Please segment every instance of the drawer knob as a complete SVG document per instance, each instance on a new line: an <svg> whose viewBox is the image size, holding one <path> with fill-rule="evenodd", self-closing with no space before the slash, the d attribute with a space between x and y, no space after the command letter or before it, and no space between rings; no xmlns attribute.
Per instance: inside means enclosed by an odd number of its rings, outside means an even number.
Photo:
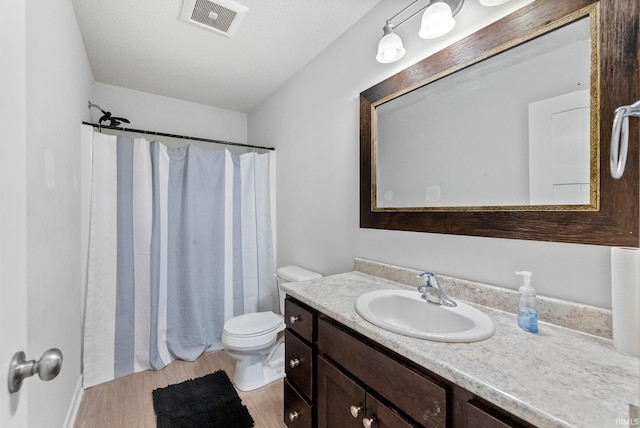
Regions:
<svg viewBox="0 0 640 428"><path fill-rule="evenodd" d="M370 417L372 418L364 418L362 419L362 423L365 428L372 428L373 424L377 421L375 417Z"/></svg>
<svg viewBox="0 0 640 428"><path fill-rule="evenodd" d="M301 320L302 318L302 317L298 315L299 316L295 316L291 315L289 319L291 324L295 324L296 322Z"/></svg>
<svg viewBox="0 0 640 428"><path fill-rule="evenodd" d="M299 413L296 411L292 411L294 412L290 412L288 418L289 416L289 420L293 422L294 421L299 418Z"/></svg>
<svg viewBox="0 0 640 428"><path fill-rule="evenodd" d="M296 358L291 360L290 360L289 364L291 368L293 368L297 367L300 363L300 361Z"/></svg>
<svg viewBox="0 0 640 428"><path fill-rule="evenodd" d="M358 417L360 410L362 410L363 409L359 406L356 406L354 405L350 407L350 412L353 417L356 418Z"/></svg>

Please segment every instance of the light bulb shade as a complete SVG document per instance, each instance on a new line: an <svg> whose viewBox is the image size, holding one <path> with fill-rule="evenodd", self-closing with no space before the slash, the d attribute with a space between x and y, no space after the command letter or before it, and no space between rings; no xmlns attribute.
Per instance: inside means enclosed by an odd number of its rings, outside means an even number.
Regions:
<svg viewBox="0 0 640 428"><path fill-rule="evenodd" d="M423 15L421 25L419 32L419 36L424 39L431 39L439 37L447 33L453 29L455 25L455 21L453 17L451 8L446 2L435 2L426 9Z"/></svg>
<svg viewBox="0 0 640 428"><path fill-rule="evenodd" d="M378 52L376 58L377 61L381 63L389 63L394 62L402 58L406 51L403 46L401 38L396 34L390 31L383 36L378 45Z"/></svg>
<svg viewBox="0 0 640 428"><path fill-rule="evenodd" d="M479 0L479 3L483 6L489 7L496 6L507 2L510 0Z"/></svg>

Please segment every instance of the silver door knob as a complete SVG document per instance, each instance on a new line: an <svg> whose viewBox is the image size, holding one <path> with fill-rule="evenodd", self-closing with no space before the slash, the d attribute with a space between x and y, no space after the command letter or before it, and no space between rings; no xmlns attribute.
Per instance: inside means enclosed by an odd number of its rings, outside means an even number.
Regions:
<svg viewBox="0 0 640 428"><path fill-rule="evenodd" d="M360 406L356 406L354 405L350 407L350 412L353 417L356 418L358 417L359 413L362 409Z"/></svg>
<svg viewBox="0 0 640 428"><path fill-rule="evenodd" d="M293 358L295 359L290 360L289 364L291 368L293 368L297 367L300 363L300 362L297 358Z"/></svg>
<svg viewBox="0 0 640 428"><path fill-rule="evenodd" d="M289 420L293 422L294 421L299 418L299 413L296 411L294 411L289 413Z"/></svg>
<svg viewBox="0 0 640 428"><path fill-rule="evenodd" d="M37 373L41 380L46 381L51 380L57 376L61 369L63 357L61 351L55 347L44 352L39 361L32 360L28 361L25 360L25 353L22 351L15 353L9 365L8 380L8 388L10 393L14 393L20 390L23 380L28 377L32 376Z"/></svg>
<svg viewBox="0 0 640 428"><path fill-rule="evenodd" d="M290 316L290 318L289 319L291 324L296 324L294 323L301 320L301 316Z"/></svg>

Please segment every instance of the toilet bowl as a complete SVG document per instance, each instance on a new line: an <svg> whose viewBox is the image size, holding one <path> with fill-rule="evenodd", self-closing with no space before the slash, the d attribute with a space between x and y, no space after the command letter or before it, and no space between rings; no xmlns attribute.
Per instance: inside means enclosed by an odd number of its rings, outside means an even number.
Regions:
<svg viewBox="0 0 640 428"><path fill-rule="evenodd" d="M285 376L284 359L284 338L281 333L285 328L283 315L285 293L280 290L280 284L306 280L322 277L322 275L294 265L279 268L276 275L278 284L280 307L280 314L269 311L244 314L230 319L224 324L222 339L224 349L236 362L233 382L238 390L247 391L259 388Z"/></svg>

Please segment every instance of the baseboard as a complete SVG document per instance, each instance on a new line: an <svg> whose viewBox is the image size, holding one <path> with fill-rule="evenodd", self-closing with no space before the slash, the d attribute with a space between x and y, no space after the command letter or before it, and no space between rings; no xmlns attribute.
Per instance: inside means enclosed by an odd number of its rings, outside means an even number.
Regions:
<svg viewBox="0 0 640 428"><path fill-rule="evenodd" d="M72 428L74 427L77 415L83 395L84 390L82 384L83 377L80 375L75 389L74 394L63 425L63 428Z"/></svg>

